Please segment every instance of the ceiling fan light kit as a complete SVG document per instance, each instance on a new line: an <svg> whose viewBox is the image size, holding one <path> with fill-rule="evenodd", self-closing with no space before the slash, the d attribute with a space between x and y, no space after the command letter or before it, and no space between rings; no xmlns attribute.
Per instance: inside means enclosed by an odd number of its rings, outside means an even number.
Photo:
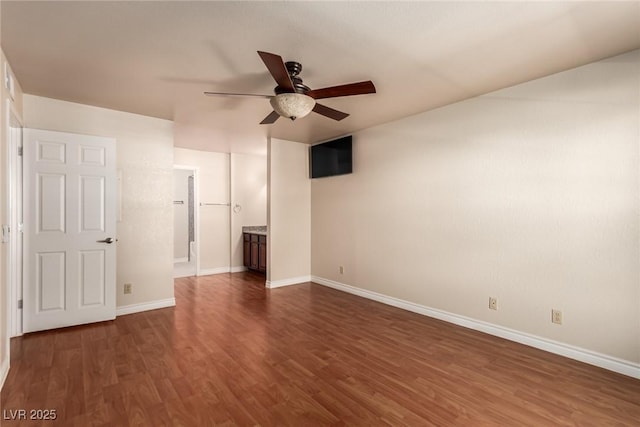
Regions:
<svg viewBox="0 0 640 427"><path fill-rule="evenodd" d="M299 93L282 93L272 97L270 103L274 110L281 116L293 120L304 117L312 111L316 103L312 97Z"/></svg>
<svg viewBox="0 0 640 427"><path fill-rule="evenodd" d="M302 64L292 61L284 62L281 56L267 52L257 51L277 85L274 89L275 96L233 93L205 92L207 96L241 96L270 98L270 103L274 111L262 120L259 124L272 124L281 116L293 120L306 116L312 111L334 120L339 121L350 115L321 104L316 103L316 99L321 99L375 93L376 89L371 81L365 81L313 90L304 84L299 75L302 70Z"/></svg>

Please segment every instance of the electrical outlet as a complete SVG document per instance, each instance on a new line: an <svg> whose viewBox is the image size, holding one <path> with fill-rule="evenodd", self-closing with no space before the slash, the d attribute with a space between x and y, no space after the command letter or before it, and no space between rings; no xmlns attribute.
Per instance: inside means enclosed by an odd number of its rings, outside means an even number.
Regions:
<svg viewBox="0 0 640 427"><path fill-rule="evenodd" d="M491 297L489 299L489 309L496 310L498 309L498 305L497 298Z"/></svg>
<svg viewBox="0 0 640 427"><path fill-rule="evenodd" d="M339 266L339 272L340 274L344 274L344 268L343 266Z"/></svg>
<svg viewBox="0 0 640 427"><path fill-rule="evenodd" d="M562 324L562 312L559 310L552 309L552 313L551 318L552 323L558 324Z"/></svg>
<svg viewBox="0 0 640 427"><path fill-rule="evenodd" d="M131 294L132 292L132 284L130 283L125 283L124 286L124 294Z"/></svg>

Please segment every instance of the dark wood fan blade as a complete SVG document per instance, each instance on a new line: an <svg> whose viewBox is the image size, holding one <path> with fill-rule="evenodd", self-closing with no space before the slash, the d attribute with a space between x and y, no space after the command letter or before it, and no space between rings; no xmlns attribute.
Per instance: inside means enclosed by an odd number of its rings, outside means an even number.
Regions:
<svg viewBox="0 0 640 427"><path fill-rule="evenodd" d="M339 121L349 116L349 114L336 110L321 104L316 103L312 111L332 119Z"/></svg>
<svg viewBox="0 0 640 427"><path fill-rule="evenodd" d="M239 97L251 97L266 98L268 99L272 97L271 95L249 94L233 93L232 93L210 92L204 92L205 95L210 96L218 96Z"/></svg>
<svg viewBox="0 0 640 427"><path fill-rule="evenodd" d="M364 81L362 82L354 83L342 85L307 91L306 95L310 96L315 99L322 99L336 97L348 96L364 94L375 93L376 91L374 84L370 81Z"/></svg>
<svg viewBox="0 0 640 427"><path fill-rule="evenodd" d="M275 54L259 51L257 52L265 64L270 73L279 86L291 92L295 92L294 87L283 60L281 56Z"/></svg>
<svg viewBox="0 0 640 427"><path fill-rule="evenodd" d="M276 111L272 111L267 117L260 122L260 124L272 124L280 117L278 113Z"/></svg>

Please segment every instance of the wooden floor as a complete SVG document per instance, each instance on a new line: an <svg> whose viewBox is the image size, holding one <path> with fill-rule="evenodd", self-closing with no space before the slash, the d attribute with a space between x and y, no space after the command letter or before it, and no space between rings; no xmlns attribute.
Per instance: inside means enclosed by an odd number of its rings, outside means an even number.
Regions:
<svg viewBox="0 0 640 427"><path fill-rule="evenodd" d="M270 425L297 426L332 425L357 426L477 426L640 425L640 381L504 340L312 284L264 290L264 277L251 272L175 280L177 307L118 317L115 321L24 336L11 341L11 370L1 395L2 426L31 425L88 426L159 426ZM6 420L17 409L55 409L58 420L39 423Z"/></svg>

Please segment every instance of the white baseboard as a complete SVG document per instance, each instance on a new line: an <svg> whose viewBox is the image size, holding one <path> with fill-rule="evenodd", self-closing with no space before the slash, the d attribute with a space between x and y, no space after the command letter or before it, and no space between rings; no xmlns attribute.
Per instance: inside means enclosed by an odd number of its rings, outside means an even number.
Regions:
<svg viewBox="0 0 640 427"><path fill-rule="evenodd" d="M218 274L227 273L231 272L231 268L227 266L228 267L223 267L204 269L200 269L197 274L198 276L211 275Z"/></svg>
<svg viewBox="0 0 640 427"><path fill-rule="evenodd" d="M174 275L174 279L176 278L189 277L196 275L197 276L202 276L219 274L228 273L232 273L243 272L249 270L243 266L237 267L223 267L207 269L201 269L197 274L185 273Z"/></svg>
<svg viewBox="0 0 640 427"><path fill-rule="evenodd" d="M294 285L311 281L311 276L302 276L298 277L273 281L266 281L265 287L272 289L285 286Z"/></svg>
<svg viewBox="0 0 640 427"><path fill-rule="evenodd" d="M486 322L447 312L360 288L316 276L311 276L311 280L315 283L409 311L496 336L556 354L622 374L640 379L640 364L584 349Z"/></svg>
<svg viewBox="0 0 640 427"><path fill-rule="evenodd" d="M0 391L1 391L8 375L10 364L9 357L8 353L0 366Z"/></svg>
<svg viewBox="0 0 640 427"><path fill-rule="evenodd" d="M181 258L174 258L174 263L185 263L189 261L188 257L185 257Z"/></svg>
<svg viewBox="0 0 640 427"><path fill-rule="evenodd" d="M176 305L175 298L169 298L167 299L159 300L143 303L133 304L124 306L116 307L116 316L126 315L146 311L163 308L172 307Z"/></svg>

